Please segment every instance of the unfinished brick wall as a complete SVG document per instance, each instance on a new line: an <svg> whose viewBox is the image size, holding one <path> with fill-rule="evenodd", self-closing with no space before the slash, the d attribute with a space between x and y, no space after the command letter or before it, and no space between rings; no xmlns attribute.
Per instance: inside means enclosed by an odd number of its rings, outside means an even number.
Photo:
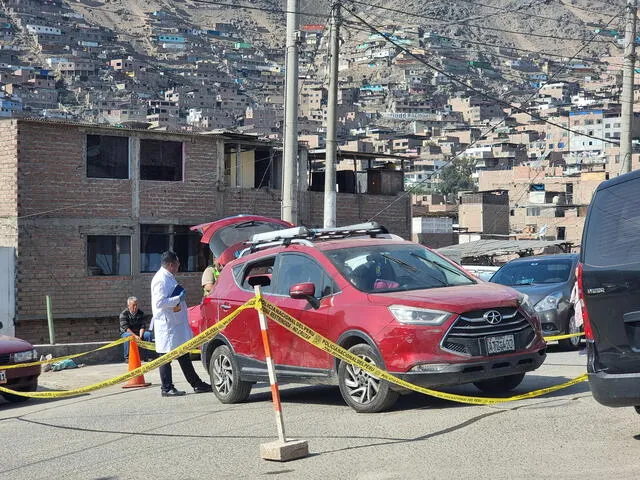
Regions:
<svg viewBox="0 0 640 480"><path fill-rule="evenodd" d="M221 137L170 134L37 121L0 121L0 245L17 246L17 335L35 343L48 343L45 295L51 295L58 342L80 342L115 339L118 334L118 313L124 309L128 295L136 295L144 312L151 313L149 288L153 273L134 273L130 276L92 276L88 274L86 234L129 235L139 223L157 223L193 225L239 214L257 214L280 218L280 191L264 188L258 190L226 187L218 183L217 150ZM87 133L182 141L184 145L184 182L140 181L140 199L134 199L135 183L130 179L95 179L86 177L85 141ZM410 239L410 198L369 195L338 194L337 225L365 222L391 205L374 219L395 233ZM321 226L323 222L323 194L319 192L299 192L299 223L308 226ZM200 272L178 274L178 281L187 289L187 300L190 305L197 305L201 299ZM16 214L20 216L16 241ZM140 247L132 242L132 251Z"/></svg>
<svg viewBox="0 0 640 480"><path fill-rule="evenodd" d="M18 185L17 180L18 170L17 155L18 149L17 126L17 120L0 122L0 246L17 247L17 224L18 202Z"/></svg>

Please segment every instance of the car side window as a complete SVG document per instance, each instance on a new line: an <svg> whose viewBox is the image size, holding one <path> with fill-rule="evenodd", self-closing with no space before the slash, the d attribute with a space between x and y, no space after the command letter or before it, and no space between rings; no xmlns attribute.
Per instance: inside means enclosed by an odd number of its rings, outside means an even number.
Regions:
<svg viewBox="0 0 640 480"><path fill-rule="evenodd" d="M594 266L630 265L640 263L640 250L637 246L640 229L640 198L638 194L640 187L640 179L632 179L620 184L614 185L597 192L591 203L588 222L585 231L582 250L585 263Z"/></svg>
<svg viewBox="0 0 640 480"><path fill-rule="evenodd" d="M250 283L251 277L267 275L272 280L270 284L262 287L263 293L268 293L272 292L274 287L272 274L274 269L275 257L264 259L258 261L249 263L244 270L241 280L240 285L242 289L254 291L254 287Z"/></svg>
<svg viewBox="0 0 640 480"><path fill-rule="evenodd" d="M278 263L278 267L276 271L276 284L275 294L288 296L291 286L296 284L309 282L314 284L315 288L315 298L322 298L333 294L337 292L337 288L332 280L322 267L312 259L306 255L294 254L281 254Z"/></svg>

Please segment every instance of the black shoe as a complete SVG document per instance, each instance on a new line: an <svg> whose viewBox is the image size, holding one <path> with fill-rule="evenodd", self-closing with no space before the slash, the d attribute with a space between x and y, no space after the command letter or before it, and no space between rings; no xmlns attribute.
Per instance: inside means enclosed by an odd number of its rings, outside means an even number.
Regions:
<svg viewBox="0 0 640 480"><path fill-rule="evenodd" d="M205 393L212 392L212 388L211 385L208 384L203 382L200 386L194 388L194 393Z"/></svg>
<svg viewBox="0 0 640 480"><path fill-rule="evenodd" d="M162 391L161 394L162 397L170 397L181 396L185 395L185 393L187 392L178 390L174 387L167 391Z"/></svg>

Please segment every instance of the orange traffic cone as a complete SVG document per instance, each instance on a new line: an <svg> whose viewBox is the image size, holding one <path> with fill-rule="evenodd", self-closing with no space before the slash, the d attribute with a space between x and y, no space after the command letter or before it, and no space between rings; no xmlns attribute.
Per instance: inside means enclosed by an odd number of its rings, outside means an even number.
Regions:
<svg viewBox="0 0 640 480"><path fill-rule="evenodd" d="M138 346L134 338L135 337L130 337L128 370L129 372L138 368L141 366L141 362L140 357ZM121 388L128 388L147 387L151 385L151 383L145 381L144 375L139 375L127 381Z"/></svg>

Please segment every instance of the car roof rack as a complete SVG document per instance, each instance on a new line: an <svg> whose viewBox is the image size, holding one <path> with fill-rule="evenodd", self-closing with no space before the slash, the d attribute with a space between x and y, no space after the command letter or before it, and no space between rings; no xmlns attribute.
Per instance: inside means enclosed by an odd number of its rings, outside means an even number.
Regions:
<svg viewBox="0 0 640 480"><path fill-rule="evenodd" d="M350 237L374 237L383 235L387 238L393 238L385 227L375 222L363 223L331 228L317 228L297 227L261 233L253 235L250 241L246 243L250 246L241 252L239 256L254 252L260 249L281 245L289 245L293 243L304 244L310 246L312 241L338 239Z"/></svg>

